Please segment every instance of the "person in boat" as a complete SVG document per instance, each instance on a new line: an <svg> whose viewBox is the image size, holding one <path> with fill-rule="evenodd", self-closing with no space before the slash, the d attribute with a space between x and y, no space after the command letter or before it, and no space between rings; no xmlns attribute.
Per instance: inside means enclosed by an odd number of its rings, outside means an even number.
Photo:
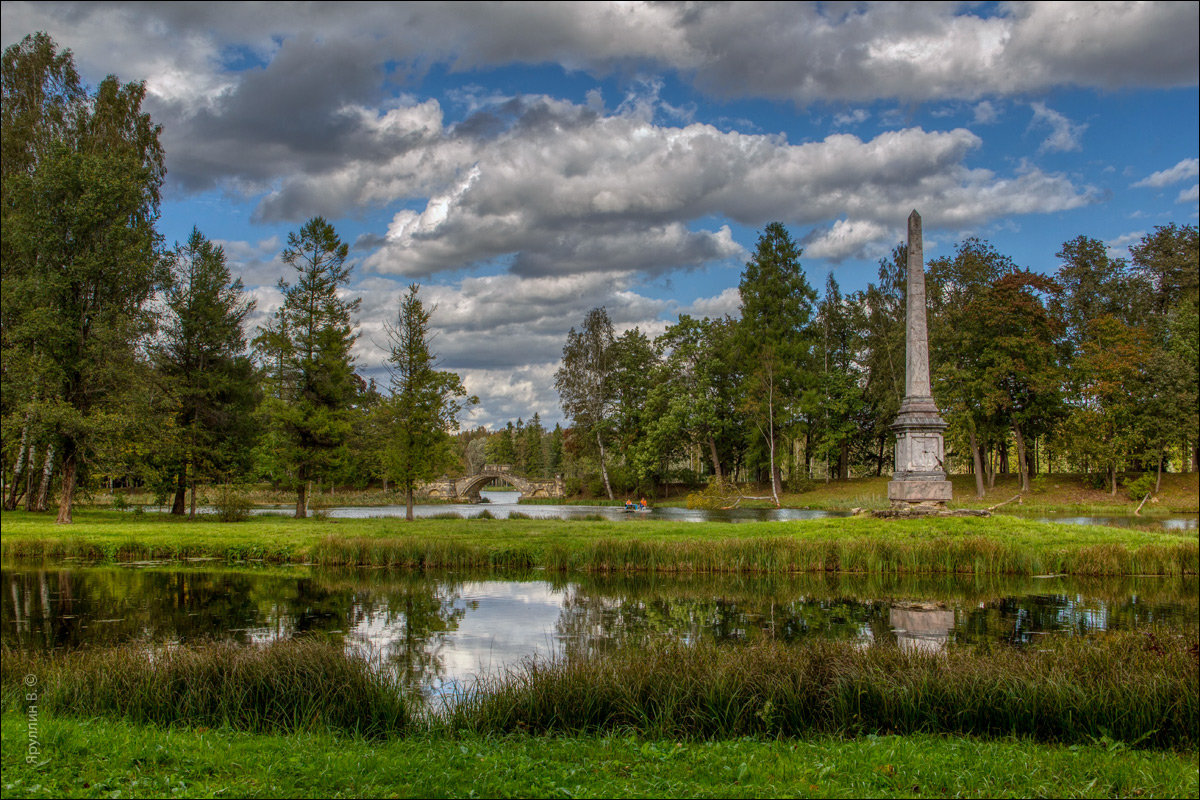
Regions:
<svg viewBox="0 0 1200 800"><path fill-rule="evenodd" d="M635 504L631 500L627 499L624 502L624 506L626 511L632 511L636 510Z"/></svg>
<svg viewBox="0 0 1200 800"><path fill-rule="evenodd" d="M640 511L650 511L646 500L643 496L640 501L639 508Z"/></svg>

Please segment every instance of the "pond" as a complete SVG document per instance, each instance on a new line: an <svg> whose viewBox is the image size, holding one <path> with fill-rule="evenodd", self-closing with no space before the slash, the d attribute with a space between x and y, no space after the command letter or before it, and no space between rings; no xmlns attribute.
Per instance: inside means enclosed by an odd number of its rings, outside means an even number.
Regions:
<svg viewBox="0 0 1200 800"><path fill-rule="evenodd" d="M1042 637L1154 626L1196 627L1199 623L1196 577L1097 579L976 577L877 577L857 575L795 575L764 577L621 577L421 573L281 567L254 569L211 569L180 566L57 568L10 565L2 569L0 638L8 648L63 649L158 642L183 643L219 638L249 644L308 634L328 635L351 649L382 659L427 696L448 692L479 675L515 667L528 658L594 651L655 638L726 643L769 638L792 642L815 636L936 650L948 642L1000 642L1023 646Z"/></svg>
<svg viewBox="0 0 1200 800"><path fill-rule="evenodd" d="M576 519L599 516L608 520L647 519L698 522L728 522L789 521L849 517L852 512L804 509L742 508L723 510L690 509L679 507L652 507L648 512L628 513L620 506L549 504L518 504L520 494L514 491L484 490L480 495L488 501L483 504L419 504L414 506L414 516L420 518L451 514L457 514L466 518L477 516L485 510L494 517L503 519L516 512L537 519ZM1035 520L1073 524L1100 525L1128 527L1160 524L1166 530L1197 530L1200 525L1200 516L1193 514L1177 514L1166 516L1043 514L1018 514ZM337 518L404 517L406 512L404 505L394 506L344 506L327 509L328 516ZM293 507L255 508L257 514L292 514Z"/></svg>

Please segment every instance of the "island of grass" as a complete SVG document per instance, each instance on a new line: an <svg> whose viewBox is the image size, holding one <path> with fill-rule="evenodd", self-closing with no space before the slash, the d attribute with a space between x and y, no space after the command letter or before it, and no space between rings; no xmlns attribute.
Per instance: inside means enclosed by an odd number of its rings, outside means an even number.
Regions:
<svg viewBox="0 0 1200 800"><path fill-rule="evenodd" d="M253 560L281 563L414 568L544 568L548 570L596 572L765 573L805 572L1132 575L1197 574L1200 552L1196 534L1040 522L1018 517L882 519L863 517L739 525L645 520L426 519L409 522L393 518L300 520L270 516L237 523L111 511L80 510L73 525L58 527L48 515L4 512L0 555L9 560L139 561L207 558L230 562Z"/></svg>

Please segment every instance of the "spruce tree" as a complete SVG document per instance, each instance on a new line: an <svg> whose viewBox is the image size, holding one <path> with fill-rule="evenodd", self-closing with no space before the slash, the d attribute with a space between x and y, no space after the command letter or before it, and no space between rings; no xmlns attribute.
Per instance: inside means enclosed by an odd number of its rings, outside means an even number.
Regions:
<svg viewBox="0 0 1200 800"><path fill-rule="evenodd" d="M766 226L759 238L752 258L746 265L739 287L742 301L739 343L745 371L743 385L745 407L768 450L769 472L773 496L777 505L782 488L778 454L781 436L798 415L803 392L813 386L811 320L816 294L807 281L800 263L801 250L781 223L773 222Z"/></svg>
<svg viewBox="0 0 1200 800"><path fill-rule="evenodd" d="M344 300L340 291L347 285L352 267L345 265L349 246L341 241L331 224L321 217L314 217L290 236L280 258L296 271L296 283L278 282L285 301L256 340L260 359L269 379L261 414L268 429L266 458L271 471L297 492L296 518L306 517L308 483L333 473L344 452L352 427L352 407L361 387L355 372L352 348L357 338L352 316L360 304L360 299Z"/></svg>
<svg viewBox="0 0 1200 800"><path fill-rule="evenodd" d="M425 308L418 296L419 285L413 283L401 301L396 324L388 326L391 348L389 356L392 395L383 405L387 435L385 458L388 473L405 495L407 521L413 520L414 491L419 483L434 478L449 465L457 461L450 434L458 429L458 417L466 405L477 402L476 398L468 398L459 376L451 372L437 370L428 328L431 311Z"/></svg>
<svg viewBox="0 0 1200 800"><path fill-rule="evenodd" d="M191 487L191 515L195 514L197 481L227 473L245 459L253 403L254 371L246 352L243 323L255 304L245 297L242 281L231 277L223 249L210 241L195 227L185 244L177 244L169 257L170 274L163 295L167 311L160 339L151 352L175 411L175 429L181 438L175 460L173 514L184 514L185 489Z"/></svg>

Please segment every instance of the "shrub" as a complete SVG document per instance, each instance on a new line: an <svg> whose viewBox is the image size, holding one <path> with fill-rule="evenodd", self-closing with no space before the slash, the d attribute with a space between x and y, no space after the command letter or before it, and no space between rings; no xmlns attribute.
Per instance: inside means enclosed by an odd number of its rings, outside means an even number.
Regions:
<svg viewBox="0 0 1200 800"><path fill-rule="evenodd" d="M223 484L218 490L213 502L217 519L222 522L239 522L249 519L252 506L251 502L247 495L239 489L229 484Z"/></svg>
<svg viewBox="0 0 1200 800"><path fill-rule="evenodd" d="M1127 495L1131 500L1140 501L1148 495L1153 493L1156 481L1154 476L1148 473L1145 473L1134 480L1126 479L1123 482Z"/></svg>

